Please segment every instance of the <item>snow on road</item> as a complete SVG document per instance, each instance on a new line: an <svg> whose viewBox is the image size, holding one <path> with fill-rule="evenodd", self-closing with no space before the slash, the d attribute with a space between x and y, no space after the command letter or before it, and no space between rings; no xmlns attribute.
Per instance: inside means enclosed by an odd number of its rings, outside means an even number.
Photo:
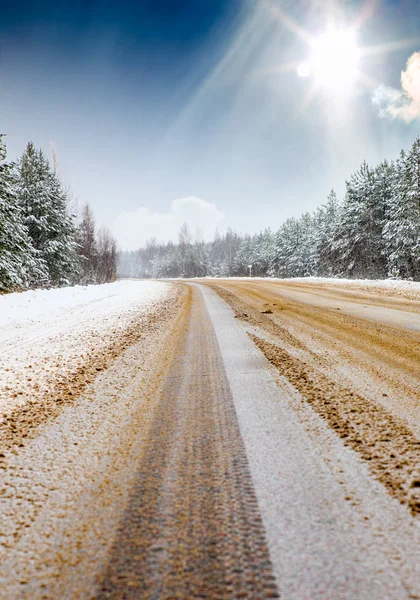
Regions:
<svg viewBox="0 0 420 600"><path fill-rule="evenodd" d="M266 532L271 559L281 595L286 598L420 598L418 571L419 523L412 500L417 498L418 441L414 440L418 410L418 333L386 326L349 316L350 304L374 311L378 322L381 308L419 318L418 304L411 297L379 298L341 282L341 287L317 285L307 280L279 284L269 280L216 283L231 292L235 313L206 287L194 295L203 294L205 305L191 304L185 287L161 282L123 281L109 285L29 292L0 296L0 598L96 598L116 547L133 550L118 528L142 468L147 475L145 489L157 494L153 511L169 505L158 496L181 480L171 476L164 485L149 486L167 467L163 459L154 470L150 452L159 459L165 437L164 421L179 452L205 444L205 464L214 469L209 448L220 457L216 436L208 435L205 418L192 419L188 434L197 433L200 444L186 443L181 425L161 401L162 382L182 404L185 418L185 389L192 390L191 401L215 403L218 395L228 404L233 401L252 479ZM259 334L260 349L271 340L282 359L280 377L253 344L248 334ZM196 483L201 467L186 470L186 488L213 501L205 487ZM324 409L337 397L343 426L337 429L334 410ZM188 337L188 354L182 342L193 310L198 311ZM176 355L185 367L184 374L169 370ZM168 446L171 458L183 468L188 464ZM175 551L179 548L177 524L171 535ZM223 476L223 488L230 489L231 479ZM181 490L181 510L188 498ZM306 294L313 294L309 304L302 301ZM404 430L397 417L412 429ZM190 506L203 507L200 499ZM234 443L229 459L236 455ZM162 535L168 530L162 520Z"/></svg>
<svg viewBox="0 0 420 600"><path fill-rule="evenodd" d="M184 295L180 288L167 283L123 281L110 285L24 293L2 297L0 348L0 524L0 599L85 598L104 564L126 501L152 416L165 363L172 351L171 335Z"/></svg>
<svg viewBox="0 0 420 600"><path fill-rule="evenodd" d="M245 322L240 326L241 321L221 299L206 287L202 291L215 331L234 403L267 536L273 567L281 597L289 600L322 599L400 600L420 597L419 560L420 525L417 518L401 508L398 499L390 497L382 486L372 478L367 463L345 445L296 390L286 378L271 370L267 362L250 340ZM247 306L247 318L251 313L251 307Z"/></svg>
<svg viewBox="0 0 420 600"><path fill-rule="evenodd" d="M0 415L18 406L41 399L57 382L82 369L94 354L99 356L109 345L112 337L123 333L139 315L149 313L157 303L165 299L169 292L170 284L156 282L134 281L121 281L110 284L72 287L48 290L37 290L0 296L0 371L2 375L0 382Z"/></svg>
<svg viewBox="0 0 420 600"><path fill-rule="evenodd" d="M314 288L345 289L349 291L362 291L384 295L396 296L412 300L420 300L420 282L416 282L407 280L396 280L392 279L380 280L358 279L332 278L308 276L308 277L285 278L265 277L230 277L229 280L248 281L276 282L293 286L306 286Z"/></svg>

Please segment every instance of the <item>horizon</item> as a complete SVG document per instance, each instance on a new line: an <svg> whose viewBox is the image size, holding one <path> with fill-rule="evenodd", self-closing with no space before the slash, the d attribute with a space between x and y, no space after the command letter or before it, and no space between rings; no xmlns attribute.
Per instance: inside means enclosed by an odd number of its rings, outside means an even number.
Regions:
<svg viewBox="0 0 420 600"><path fill-rule="evenodd" d="M420 8L414 0L400 3L394 1L330 3L224 1L197 4L186 0L176 5L127 2L124 6L75 3L69 6L47 0L35 9L27 2L7 7L0 30L1 54L0 77L0 107L10 160L20 156L29 140L49 154L55 147L61 178L81 205L90 203L99 224L109 227L122 249L136 249L152 238L176 241L181 224L187 222L192 232L199 226L206 240L212 239L215 229L236 231L252 235L322 206L332 188L342 199L346 181L365 159L371 165L396 158L401 149L409 147L418 132L420 72L416 54L420 48ZM321 46L330 26L337 28L341 40L347 31L354 33L354 44L359 52L353 75L349 54L328 65Z"/></svg>

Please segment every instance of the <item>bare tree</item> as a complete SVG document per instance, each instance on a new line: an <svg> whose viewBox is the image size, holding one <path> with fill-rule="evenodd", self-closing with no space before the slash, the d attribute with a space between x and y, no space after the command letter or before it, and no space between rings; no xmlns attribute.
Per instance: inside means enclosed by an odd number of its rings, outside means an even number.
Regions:
<svg viewBox="0 0 420 600"><path fill-rule="evenodd" d="M179 233L179 249L181 260L182 270L181 275L183 278L186 274L186 265L189 248L192 242L192 237L188 226L186 222L181 226Z"/></svg>
<svg viewBox="0 0 420 600"><path fill-rule="evenodd" d="M103 227L98 231L97 248L98 255L97 266L97 279L99 283L102 283L115 281L116 277L117 247L116 241L115 239L107 228Z"/></svg>

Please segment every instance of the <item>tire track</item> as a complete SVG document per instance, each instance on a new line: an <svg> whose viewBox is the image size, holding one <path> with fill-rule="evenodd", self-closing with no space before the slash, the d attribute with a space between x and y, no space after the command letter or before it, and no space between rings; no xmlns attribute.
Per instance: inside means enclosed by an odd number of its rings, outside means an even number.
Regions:
<svg viewBox="0 0 420 600"><path fill-rule="evenodd" d="M61 369L49 372L46 368L41 388L35 370L28 367L32 379L30 393L14 389L6 390L13 398L22 398L20 403L0 416L0 470L6 467L7 453L11 450L23 447L28 439L32 438L42 424L57 417L64 406L74 403L88 386L94 382L98 374L111 366L115 360L123 351L143 338L147 339L149 333L153 332L158 324L162 322L170 323L184 302L185 295L179 288L172 298L158 304L156 308L145 316L143 312L133 311L131 316L122 329L113 329L111 338L103 345L90 345L86 342L83 350L87 349L87 355L81 364L75 364L69 369L63 356L62 363L57 359ZM37 365L38 374L41 370L40 365ZM47 366L51 366L50 359Z"/></svg>
<svg viewBox="0 0 420 600"><path fill-rule="evenodd" d="M98 599L136 599L207 598L211 600L245 598L252 600L279 597L274 580L263 527L232 399L214 332L200 293L194 289L194 301L182 348L169 372L132 493L129 506L120 525L119 532L110 556L108 569L99 585Z"/></svg>

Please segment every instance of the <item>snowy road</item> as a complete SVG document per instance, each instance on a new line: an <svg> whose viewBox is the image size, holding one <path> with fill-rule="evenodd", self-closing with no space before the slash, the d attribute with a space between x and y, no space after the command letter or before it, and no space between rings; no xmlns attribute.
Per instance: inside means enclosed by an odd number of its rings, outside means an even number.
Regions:
<svg viewBox="0 0 420 600"><path fill-rule="evenodd" d="M265 359L252 344L247 332L257 341L257 334L283 348L291 346L292 338L282 311L276 315L274 303L270 314L267 300L278 302L284 291L277 283L270 286L270 298L265 291L261 302L261 290L267 288L262 283L217 283L214 288L227 298L222 290L229 290L232 295L228 299L236 312L237 322L233 321L231 311L218 297L206 290L206 301L215 329L230 387L267 536L273 567L281 597L293 599L311 598L338 598L395 599L420 597L420 525L416 503L411 510L401 509L402 498L392 498L392 490L386 477L380 484L371 474L378 474L375 465L391 471L393 465L387 460L398 441L398 431L392 430L395 439L385 442L391 448L374 457L352 449L350 423L341 423L343 432L320 411L314 410L309 398L290 385L294 365L281 375L288 357L283 354L284 363L275 363L279 370L268 371ZM415 449L406 474L408 489L419 474L419 438L412 436L410 441ZM383 430L379 425L365 440L371 446L377 437L384 441ZM330 395L326 388L327 398L338 403L344 399ZM304 347L302 342L297 353L304 362ZM315 306L319 306L316 287L312 292ZM350 412L356 422L359 415L353 405ZM297 371L293 374L304 379L310 374ZM408 452L402 451L398 458L409 457ZM375 429L376 421L371 419L368 426ZM276 331L276 323L280 323L284 330ZM258 302L250 289L258 291ZM237 293L241 296L243 304L239 305ZM343 378L336 377L342 386ZM380 413L381 420L388 414ZM315 336L316 329L308 333ZM320 320L317 312L316 323Z"/></svg>
<svg viewBox="0 0 420 600"><path fill-rule="evenodd" d="M290 283L281 285L274 283L260 283L255 287L248 285L248 289L255 292L263 289L292 303L296 302L320 308L343 311L347 315L402 329L420 331L420 305L419 300L412 300L402 297L397 302L395 298L392 302L385 300L382 294L374 293L371 289L370 293L358 293L353 289L344 287L339 288L336 283L335 288L314 288L314 285Z"/></svg>
<svg viewBox="0 0 420 600"><path fill-rule="evenodd" d="M0 597L9 600L16 598L88 598L103 565L129 492L132 475L150 419L156 393L171 352L170 337L183 302L183 294L168 284L126 281L102 286L31 292L0 297L1 345L0 365L1 369L0 392L2 415L0 428Z"/></svg>
<svg viewBox="0 0 420 600"><path fill-rule="evenodd" d="M17 312L29 318L13 319L13 306L2 312L4 324L1 362L8 381L0 383L3 408L0 511L0 598L250 598L394 600L420 598L420 405L419 389L420 315L417 291L309 282L285 282L246 280L207 280L201 284L121 282L107 290L75 291L75 298L61 299L61 308L51 296Z"/></svg>

